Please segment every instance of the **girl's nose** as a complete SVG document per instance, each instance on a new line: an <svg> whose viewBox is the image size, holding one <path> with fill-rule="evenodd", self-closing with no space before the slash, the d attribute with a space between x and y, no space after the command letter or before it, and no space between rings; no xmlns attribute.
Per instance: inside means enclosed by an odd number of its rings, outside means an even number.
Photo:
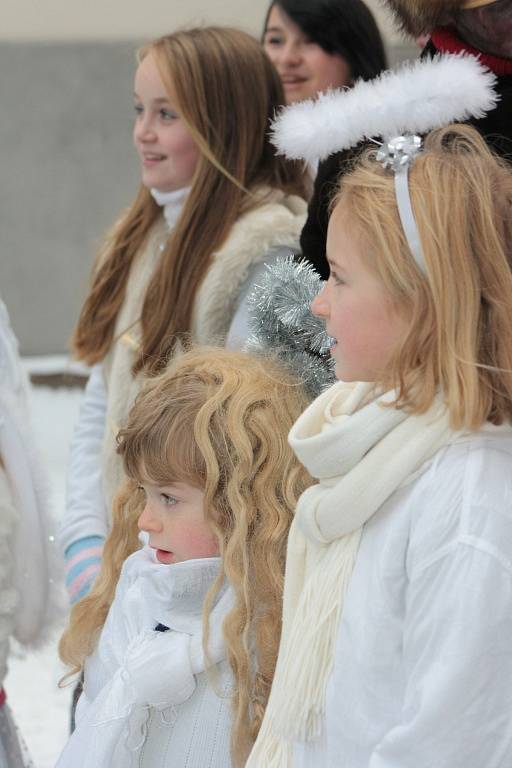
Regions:
<svg viewBox="0 0 512 768"><path fill-rule="evenodd" d="M299 65L301 61L301 46L297 42L290 41L285 43L281 50L281 65L293 67Z"/></svg>
<svg viewBox="0 0 512 768"><path fill-rule="evenodd" d="M313 315L320 318L324 319L328 317L329 313L329 307L326 294L327 288L325 283L324 286L311 303L310 308Z"/></svg>
<svg viewBox="0 0 512 768"><path fill-rule="evenodd" d="M146 502L143 510L138 520L138 526L140 530L148 532L159 532L161 528L161 523L157 515L153 511L149 502Z"/></svg>
<svg viewBox="0 0 512 768"><path fill-rule="evenodd" d="M156 133L152 121L149 116L143 115L138 118L138 119L135 125L134 134L135 139L141 142L148 142L156 140Z"/></svg>

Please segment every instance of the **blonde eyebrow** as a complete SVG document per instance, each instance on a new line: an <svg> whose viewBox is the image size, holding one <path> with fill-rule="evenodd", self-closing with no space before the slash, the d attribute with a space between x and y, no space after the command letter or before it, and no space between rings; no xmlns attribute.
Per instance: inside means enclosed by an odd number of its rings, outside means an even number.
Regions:
<svg viewBox="0 0 512 768"><path fill-rule="evenodd" d="M169 98L165 97L159 97L151 101L156 104L162 104L167 103L165 104L170 104ZM140 98L136 92L134 92L134 98L138 99Z"/></svg>

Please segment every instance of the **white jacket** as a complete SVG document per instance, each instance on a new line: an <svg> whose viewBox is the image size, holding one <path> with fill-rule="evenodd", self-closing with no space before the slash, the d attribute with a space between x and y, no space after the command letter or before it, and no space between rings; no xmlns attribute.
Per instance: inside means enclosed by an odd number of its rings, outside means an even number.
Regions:
<svg viewBox="0 0 512 768"><path fill-rule="evenodd" d="M326 714L320 742L294 745L293 768L509 768L512 764L512 429L490 427L439 452L410 482L397 490L366 525L338 631L334 667L326 692Z"/></svg>
<svg viewBox="0 0 512 768"><path fill-rule="evenodd" d="M147 546L129 557L123 566L115 597L95 650L85 663L83 692L77 708L76 719L77 727L57 763L57 768L169 768L179 766L183 768L230 768L231 704L232 678L227 660L221 625L232 606L232 591L225 588L219 597L210 616L210 636L207 660L204 655L202 610L205 596L218 574L221 558L199 559L171 565L163 565L155 561L153 551ZM159 624L168 627L168 631L154 631Z"/></svg>
<svg viewBox="0 0 512 768"><path fill-rule="evenodd" d="M28 403L28 382L20 364L17 341L11 328L5 305L0 300L0 559L0 682L4 674L7 649L7 638L12 632L21 643L34 644L43 640L43 631L57 609L54 592L51 588L51 576L55 577L55 554L47 507L47 491L33 440Z"/></svg>

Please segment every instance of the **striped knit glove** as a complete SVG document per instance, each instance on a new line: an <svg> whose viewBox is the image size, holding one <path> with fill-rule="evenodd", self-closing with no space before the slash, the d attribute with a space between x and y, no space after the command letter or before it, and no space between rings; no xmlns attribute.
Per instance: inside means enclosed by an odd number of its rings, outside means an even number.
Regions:
<svg viewBox="0 0 512 768"><path fill-rule="evenodd" d="M100 569L104 537L95 535L82 538L70 545L65 552L65 579L72 606L88 594Z"/></svg>

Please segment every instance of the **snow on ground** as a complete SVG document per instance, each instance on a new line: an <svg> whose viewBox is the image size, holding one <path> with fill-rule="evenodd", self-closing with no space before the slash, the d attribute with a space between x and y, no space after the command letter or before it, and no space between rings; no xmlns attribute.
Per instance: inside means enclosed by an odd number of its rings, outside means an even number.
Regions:
<svg viewBox="0 0 512 768"><path fill-rule="evenodd" d="M53 768L64 743L67 739L71 688L59 689L57 684L65 669L58 660L56 646L62 628L58 629L50 642L41 650L28 653L16 646L9 660L9 670L5 683L9 703L15 719L27 744L36 768ZM61 517L64 506L65 477L69 443L83 393L80 389L38 387L31 387L31 395L35 436L50 484L52 508L55 521ZM25 368L30 371L41 373L69 370L68 364L63 367L63 358L45 358L38 360L28 359L24 361Z"/></svg>

